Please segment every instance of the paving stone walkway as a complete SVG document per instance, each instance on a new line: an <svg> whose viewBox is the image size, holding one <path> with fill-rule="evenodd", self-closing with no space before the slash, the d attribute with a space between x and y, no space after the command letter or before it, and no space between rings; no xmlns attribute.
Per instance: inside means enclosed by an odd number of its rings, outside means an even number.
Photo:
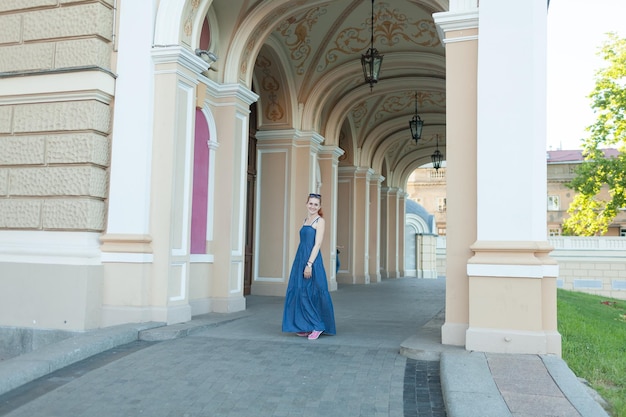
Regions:
<svg viewBox="0 0 626 417"><path fill-rule="evenodd" d="M283 297L249 297L247 313L174 339L157 342L139 341L113 349L78 363L0 396L0 415L14 417L97 417L101 416L200 417L249 417L254 416L299 417L444 417L437 362L410 359L398 353L400 344L443 309L445 281L404 278L367 286L343 286L333 294L338 330L337 336L322 336L315 342L279 331Z"/></svg>

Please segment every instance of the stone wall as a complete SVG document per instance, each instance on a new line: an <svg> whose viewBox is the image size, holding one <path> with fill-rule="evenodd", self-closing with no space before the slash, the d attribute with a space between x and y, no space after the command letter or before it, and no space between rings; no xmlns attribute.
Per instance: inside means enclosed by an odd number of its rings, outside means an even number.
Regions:
<svg viewBox="0 0 626 417"><path fill-rule="evenodd" d="M0 98L0 229L31 230L103 231L105 223L105 203L110 153L109 136L111 124L111 107L114 78L112 72L114 10L112 0L88 1L66 0L7 0L0 2L0 90L4 92Z"/></svg>

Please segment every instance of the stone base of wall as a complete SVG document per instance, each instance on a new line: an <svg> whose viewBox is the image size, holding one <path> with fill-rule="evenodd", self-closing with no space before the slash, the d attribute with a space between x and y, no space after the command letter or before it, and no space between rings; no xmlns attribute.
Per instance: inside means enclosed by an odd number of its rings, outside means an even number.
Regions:
<svg viewBox="0 0 626 417"><path fill-rule="evenodd" d="M560 271L557 281L557 287L568 290L578 291L610 298L626 300L626 259L622 259L620 262L602 261L586 261L582 260L576 261L558 259Z"/></svg>
<svg viewBox="0 0 626 417"><path fill-rule="evenodd" d="M0 361L4 360L34 351L40 348L80 334L80 332L71 332L59 330L47 330L27 328L4 327L0 327Z"/></svg>

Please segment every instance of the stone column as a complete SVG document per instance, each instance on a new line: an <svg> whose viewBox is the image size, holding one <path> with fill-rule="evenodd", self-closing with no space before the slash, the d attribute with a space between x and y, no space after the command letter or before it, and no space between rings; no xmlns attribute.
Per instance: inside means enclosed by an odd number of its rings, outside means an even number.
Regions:
<svg viewBox="0 0 626 417"><path fill-rule="evenodd" d="M476 0L469 4L451 3L450 12L438 13L433 15L446 50L446 123L447 231L446 268L446 300L445 323L442 328L442 344L465 346L467 328L469 327L469 289L467 273L467 261L473 254L469 247L476 241L476 129L477 72L478 24L478 12Z"/></svg>
<svg viewBox="0 0 626 417"><path fill-rule="evenodd" d="M210 300L212 311L219 312L233 312L245 309L245 299L243 295L243 284L245 245L245 229L247 189L247 161L249 125L249 106L259 97L251 91L239 84L216 85L211 83L207 87L207 103L211 106L216 123L218 147L216 152L215 171L219 178L215 183L215 195L213 241L207 242L208 249L214 253L214 278L211 282L211 296Z"/></svg>
<svg viewBox="0 0 626 417"><path fill-rule="evenodd" d="M189 268L193 157L193 144L196 96L197 74L204 69L202 61L186 48L177 46L153 49L155 89L155 97L151 151L150 202L148 221L152 239L151 243L153 258L146 286L150 289L144 301L149 305L151 320L170 324L188 321L192 317L189 302ZM123 298L123 283L119 283L118 297ZM111 280L115 279L112 273L106 276Z"/></svg>
<svg viewBox="0 0 626 417"><path fill-rule="evenodd" d="M380 245L380 271L382 279L389 278L389 265L388 256L389 234L388 228L389 226L388 218L389 204L389 187L380 187L380 240L379 238Z"/></svg>
<svg viewBox="0 0 626 417"><path fill-rule="evenodd" d="M255 271L251 290L253 294L281 296L285 294L291 268L299 241L299 231L306 216L306 201L309 193L322 193L322 207L326 224L324 243L321 251L329 277L331 287L334 277L334 269L331 270L331 262L335 259L329 248L334 244L333 224L335 197L332 183L333 159L332 152L324 154L328 163L318 169L318 154L323 138L315 132L304 132L292 129L257 132L257 208L255 238ZM338 154L333 158L336 165Z"/></svg>
<svg viewBox="0 0 626 417"><path fill-rule="evenodd" d="M386 266L387 278L398 278L399 276L398 234L398 228L399 224L398 219L398 212L399 200L398 198L399 188L391 187L386 190L387 202L386 229L387 233L386 240L386 258L387 262Z"/></svg>
<svg viewBox="0 0 626 417"><path fill-rule="evenodd" d="M370 278L370 282L377 283L381 281L380 262L380 252L381 248L380 241L380 233L381 189L381 184L384 179L381 175L371 174L369 185L370 190L369 201L369 230L368 261L369 265L368 270Z"/></svg>
<svg viewBox="0 0 626 417"><path fill-rule="evenodd" d="M397 248L398 262L398 277L405 277L405 262L404 258L405 250L405 235L406 213L406 199L409 195L402 190L399 190L398 195L398 212L397 219L398 223L397 230L398 235L397 240L398 244Z"/></svg>
<svg viewBox="0 0 626 417"><path fill-rule="evenodd" d="M353 284L369 284L370 280L369 273L369 191L369 178L372 173L371 169L354 167L342 167L340 171L340 184L342 183L341 207L343 208L340 218L345 224L338 225L346 234L348 244L343 251L343 258L349 272L338 277L339 282Z"/></svg>
<svg viewBox="0 0 626 417"><path fill-rule="evenodd" d="M485 0L479 7L480 32L478 53L477 184L477 241L471 248L475 254L468 262L470 304L466 348L472 350L513 353L561 354L561 342L556 325L556 280L558 265L547 256L551 249L547 243L546 228L546 165L545 160L546 138L546 3L542 0L519 0L505 3L495 0ZM523 126L523 129L510 129L511 126Z"/></svg>
<svg viewBox="0 0 626 417"><path fill-rule="evenodd" d="M326 222L326 228L325 237L322 248L326 269L327 267L329 291L337 291L336 262L338 215L338 159L343 154L343 150L335 146L322 146L319 151L318 156L318 161L321 177L321 184L319 191L323 198L323 204Z"/></svg>

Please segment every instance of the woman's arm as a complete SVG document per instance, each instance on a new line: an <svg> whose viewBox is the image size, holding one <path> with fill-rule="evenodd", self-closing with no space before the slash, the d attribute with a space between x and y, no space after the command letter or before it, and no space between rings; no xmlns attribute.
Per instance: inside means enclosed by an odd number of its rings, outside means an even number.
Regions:
<svg viewBox="0 0 626 417"><path fill-rule="evenodd" d="M315 225L316 233L314 246L309 257L308 262L313 263L317 257L322 244L324 235L325 227L325 221L323 218L319 218Z"/></svg>

